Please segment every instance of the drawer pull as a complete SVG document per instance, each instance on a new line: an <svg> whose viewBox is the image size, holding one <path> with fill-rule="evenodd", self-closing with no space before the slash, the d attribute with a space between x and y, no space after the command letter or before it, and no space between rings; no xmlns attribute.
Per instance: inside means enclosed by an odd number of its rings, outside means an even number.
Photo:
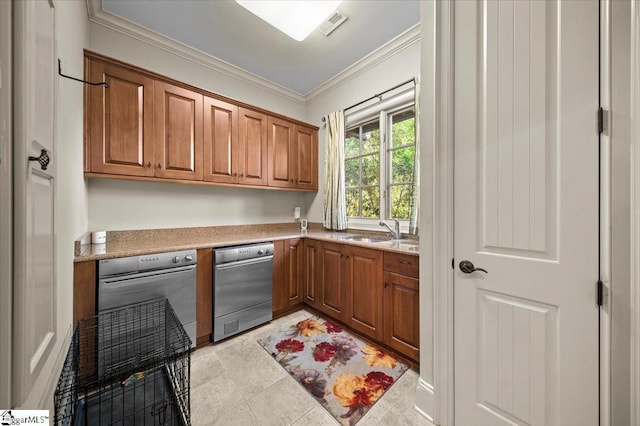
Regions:
<svg viewBox="0 0 640 426"><path fill-rule="evenodd" d="M399 263L408 265L409 263L410 265L410 262L406 260L398 260Z"/></svg>
<svg viewBox="0 0 640 426"><path fill-rule="evenodd" d="M298 247L294 245L290 245L289 248L291 250L296 250L297 248Z"/></svg>

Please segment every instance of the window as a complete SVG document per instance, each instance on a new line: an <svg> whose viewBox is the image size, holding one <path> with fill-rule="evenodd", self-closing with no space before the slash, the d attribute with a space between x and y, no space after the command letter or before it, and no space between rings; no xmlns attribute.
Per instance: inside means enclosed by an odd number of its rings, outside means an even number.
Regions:
<svg viewBox="0 0 640 426"><path fill-rule="evenodd" d="M373 225L378 228L378 220L390 219L409 220L413 194L413 178L415 151L415 114L412 102L391 110L380 111L354 125L348 125L345 134L345 173L347 214L350 225L362 226Z"/></svg>

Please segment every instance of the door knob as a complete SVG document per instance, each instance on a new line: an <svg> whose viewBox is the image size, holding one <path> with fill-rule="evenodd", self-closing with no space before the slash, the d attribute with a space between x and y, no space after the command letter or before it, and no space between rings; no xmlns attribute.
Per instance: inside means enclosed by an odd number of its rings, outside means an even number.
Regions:
<svg viewBox="0 0 640 426"><path fill-rule="evenodd" d="M466 274L469 274L473 272L478 271L486 273L488 273L485 269L479 268L475 268L475 267L472 262L471 262L467 260L464 260L459 263L459 267L462 272Z"/></svg>
<svg viewBox="0 0 640 426"><path fill-rule="evenodd" d="M46 149L41 149L41 153L38 157L32 156L28 156L28 161L36 161L40 164L41 170L47 170L48 165L50 162L50 157Z"/></svg>

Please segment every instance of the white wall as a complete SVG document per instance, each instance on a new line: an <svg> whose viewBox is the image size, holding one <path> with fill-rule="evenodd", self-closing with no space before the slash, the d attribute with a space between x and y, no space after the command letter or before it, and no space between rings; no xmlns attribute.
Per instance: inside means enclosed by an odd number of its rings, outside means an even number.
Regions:
<svg viewBox="0 0 640 426"><path fill-rule="evenodd" d="M322 222L323 210L324 176L324 162L325 130L322 121L322 117L331 112L347 107L388 89L402 82L418 76L420 64L420 45L418 41L400 50L395 52L379 63L337 87L322 93L307 102L307 108L306 121L320 127L318 138L319 142L319 195L315 197L309 208L308 219L313 222Z"/></svg>
<svg viewBox="0 0 640 426"><path fill-rule="evenodd" d="M58 162L57 171L55 209L56 231L56 291L57 305L56 316L57 338L53 351L31 391L21 406L29 408L53 409L53 393L60 372L61 364L67 352L69 341L64 339L70 335L72 326L73 274L73 240L87 230L87 194L82 172L83 120L83 84L66 79L57 78L56 121L56 154L54 160ZM88 43L88 22L84 2L58 1L55 4L55 20L57 56L63 61L63 69L66 74L80 77L83 73L83 49Z"/></svg>
<svg viewBox="0 0 640 426"><path fill-rule="evenodd" d="M609 129L611 141L611 323L610 359L611 363L611 425L631 424L630 390L631 316L630 308L631 292L630 286L631 272L631 258L630 254L631 238L631 205L630 201L631 185L631 97L630 90L631 74L630 54L631 44L631 1L612 1L611 6L611 117Z"/></svg>
<svg viewBox="0 0 640 426"><path fill-rule="evenodd" d="M89 230L109 230L265 223L275 223L293 221L293 206L300 206L304 218L310 201L316 194L284 191L259 190L115 180L90 179L88 184L89 202ZM99 24L90 23L90 37L89 50L111 57L207 90L296 119L306 120L304 104L236 79L157 47Z"/></svg>

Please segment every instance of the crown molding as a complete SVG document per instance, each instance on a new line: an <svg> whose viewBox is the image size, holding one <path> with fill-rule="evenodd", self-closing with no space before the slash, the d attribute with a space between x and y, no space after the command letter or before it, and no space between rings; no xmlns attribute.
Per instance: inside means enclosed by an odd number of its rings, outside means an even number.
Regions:
<svg viewBox="0 0 640 426"><path fill-rule="evenodd" d="M310 103L317 97L344 84L408 47L420 41L420 23L418 23L361 59L339 73L308 93L304 97L306 104Z"/></svg>
<svg viewBox="0 0 640 426"><path fill-rule="evenodd" d="M150 29L104 10L101 0L85 0L90 21L106 27L166 51L198 64L219 72L227 76L270 92L300 104L305 105L305 97L301 94L220 59L214 56L175 40Z"/></svg>

